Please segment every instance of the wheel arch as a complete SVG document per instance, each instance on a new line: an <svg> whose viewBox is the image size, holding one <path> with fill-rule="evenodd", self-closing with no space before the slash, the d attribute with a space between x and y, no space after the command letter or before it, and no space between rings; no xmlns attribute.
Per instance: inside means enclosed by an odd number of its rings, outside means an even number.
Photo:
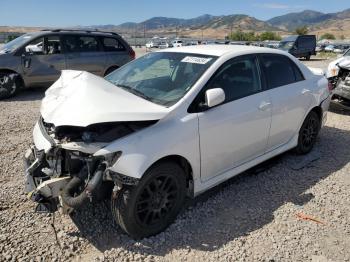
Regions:
<svg viewBox="0 0 350 262"><path fill-rule="evenodd" d="M146 169L145 173L151 168L156 165L160 163L170 161L176 163L184 170L186 177L186 185L188 190L188 194L191 196L195 195L194 194L193 189L194 178L193 177L193 170L191 165L189 161L184 157L183 156L174 154L175 155L171 155L165 156L160 158L154 162Z"/></svg>
<svg viewBox="0 0 350 262"><path fill-rule="evenodd" d="M111 65L108 67L107 68L104 73L104 76L106 76L109 70L113 69L113 71L119 68L121 66L117 65Z"/></svg>
<svg viewBox="0 0 350 262"><path fill-rule="evenodd" d="M322 120L323 110L321 106L319 105L320 106L316 106L312 108L307 115L311 113L310 112L312 112L312 111L316 113L318 116L321 124Z"/></svg>

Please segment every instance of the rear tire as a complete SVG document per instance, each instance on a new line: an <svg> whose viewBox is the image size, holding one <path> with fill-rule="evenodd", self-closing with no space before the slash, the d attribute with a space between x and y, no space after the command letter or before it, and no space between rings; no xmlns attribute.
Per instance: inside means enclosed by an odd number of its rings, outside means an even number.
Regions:
<svg viewBox="0 0 350 262"><path fill-rule="evenodd" d="M18 75L15 73L6 73L0 72L0 100L14 96L18 93L20 86L20 81Z"/></svg>
<svg viewBox="0 0 350 262"><path fill-rule="evenodd" d="M312 149L316 141L320 128L320 121L319 117L316 112L312 111L311 111L304 121L304 122L299 132L298 143L298 144L295 150L297 154L305 154L309 153Z"/></svg>
<svg viewBox="0 0 350 262"><path fill-rule="evenodd" d="M112 197L111 206L113 217L125 232L135 239L140 239L158 234L170 225L174 221L180 210L185 200L186 192L186 180L184 171L180 166L172 162L163 162L152 167L146 173L137 186L133 187L129 187L125 186Z"/></svg>
<svg viewBox="0 0 350 262"><path fill-rule="evenodd" d="M310 54L305 57L305 58L308 62L310 60L311 56Z"/></svg>

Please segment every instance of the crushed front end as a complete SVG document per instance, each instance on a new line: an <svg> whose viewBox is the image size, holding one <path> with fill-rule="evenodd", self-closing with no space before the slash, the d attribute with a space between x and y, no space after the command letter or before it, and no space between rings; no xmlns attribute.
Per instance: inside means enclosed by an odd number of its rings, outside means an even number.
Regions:
<svg viewBox="0 0 350 262"><path fill-rule="evenodd" d="M345 68L339 67L339 73L336 79L335 89L333 91L333 98L336 98L345 102L350 106L350 70L349 68Z"/></svg>
<svg viewBox="0 0 350 262"><path fill-rule="evenodd" d="M65 126L56 127L52 124L46 123L41 117L34 128L33 134L34 144L29 148L25 154L24 159L26 182L25 189L30 199L38 203L36 210L38 212L54 212L61 208L65 214L82 206L86 203L95 200L99 200L112 194L113 188L120 187L124 184L132 185L137 184L138 180L112 172L108 169L115 164L122 153L119 151L102 156L94 157L94 153L101 149L113 141L152 124L150 121L139 122L102 123L91 125L87 127Z"/></svg>

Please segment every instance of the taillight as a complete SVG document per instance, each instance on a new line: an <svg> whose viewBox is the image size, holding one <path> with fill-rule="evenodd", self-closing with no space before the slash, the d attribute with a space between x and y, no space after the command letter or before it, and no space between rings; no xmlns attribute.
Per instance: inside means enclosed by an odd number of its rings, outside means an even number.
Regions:
<svg viewBox="0 0 350 262"><path fill-rule="evenodd" d="M333 90L333 85L329 80L328 82L328 88L330 92Z"/></svg>
<svg viewBox="0 0 350 262"><path fill-rule="evenodd" d="M130 56L133 61L136 57L135 51L132 49L131 48L129 52L129 56Z"/></svg>

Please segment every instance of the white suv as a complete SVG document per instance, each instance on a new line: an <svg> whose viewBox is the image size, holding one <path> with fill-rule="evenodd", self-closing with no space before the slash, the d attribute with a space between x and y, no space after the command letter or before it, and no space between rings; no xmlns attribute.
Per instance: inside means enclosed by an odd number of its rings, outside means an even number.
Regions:
<svg viewBox="0 0 350 262"><path fill-rule="evenodd" d="M34 145L26 152L27 191L31 192L32 199L39 202L38 209L54 212L59 206L68 213L105 192L111 197L112 213L123 230L136 239L160 233L175 219L187 196L194 197L214 186L266 160L293 148L303 155L312 149L319 131L325 120L330 98L327 79L322 75L316 75L292 56L282 51L258 47L210 45L185 47L150 53L118 69L103 79L86 72L72 71L63 71L61 78L47 91L41 107L41 117L34 129ZM113 189L109 191L107 185L111 185Z"/></svg>

